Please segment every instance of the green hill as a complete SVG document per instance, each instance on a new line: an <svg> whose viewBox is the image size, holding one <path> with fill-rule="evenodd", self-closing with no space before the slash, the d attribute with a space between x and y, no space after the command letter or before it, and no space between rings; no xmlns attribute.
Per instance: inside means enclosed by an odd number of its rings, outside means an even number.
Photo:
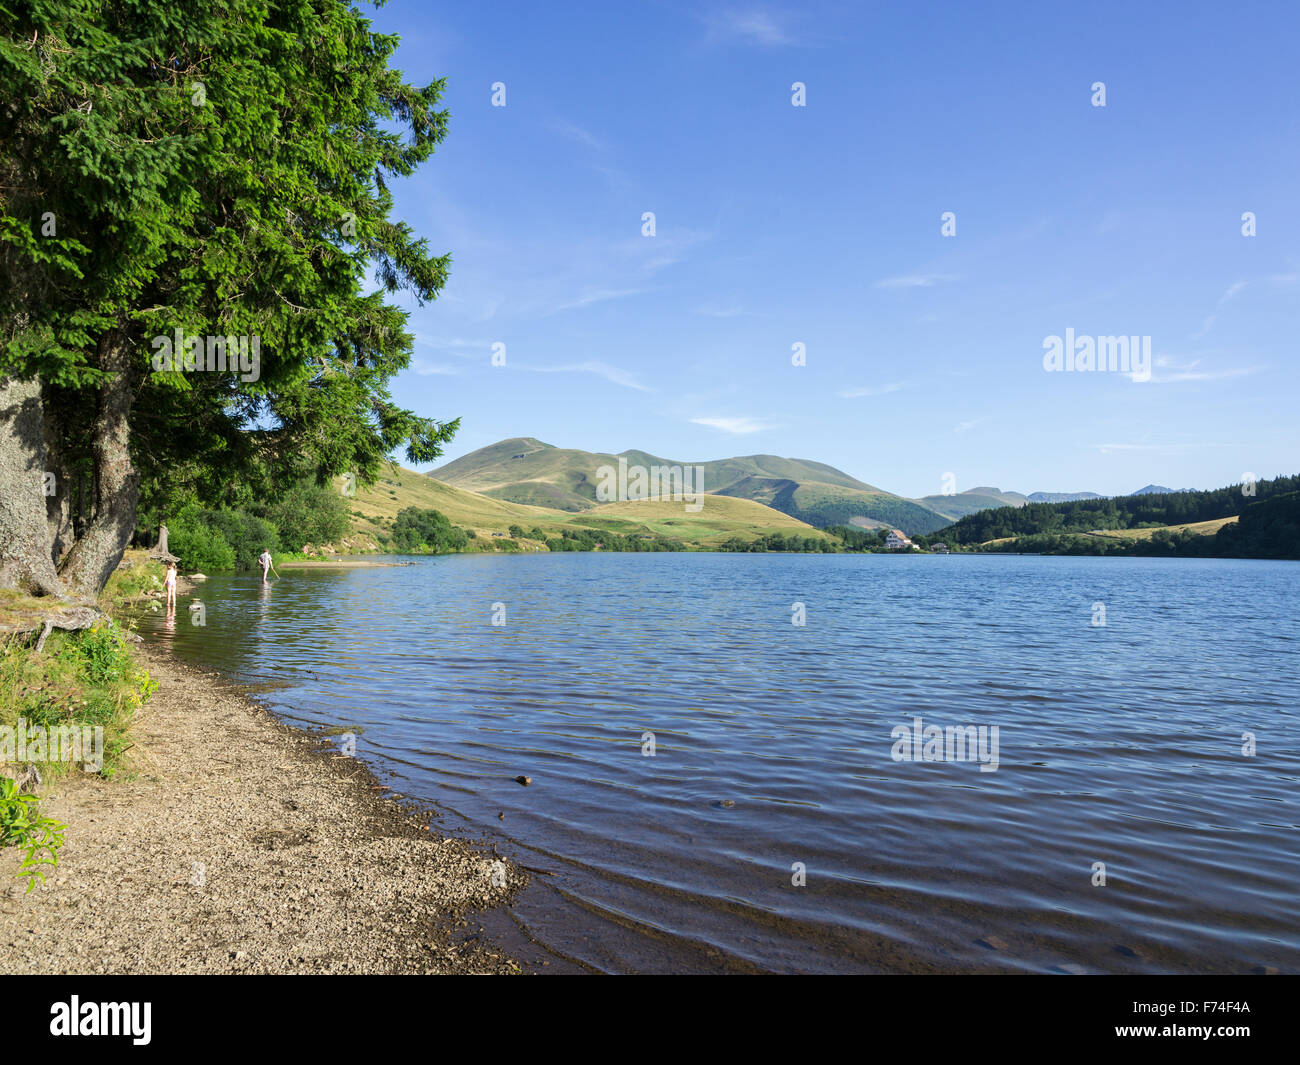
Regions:
<svg viewBox="0 0 1300 1065"><path fill-rule="evenodd" d="M953 521L980 511L1006 506L1020 507L1026 504L1027 496L1016 492L1003 492L998 488L984 486L949 495L933 495L922 497L918 501Z"/></svg>
<svg viewBox="0 0 1300 1065"><path fill-rule="evenodd" d="M381 535L387 535L399 511L408 507L439 510L454 524L490 539L508 535L512 525L530 532L537 528L553 537L566 529L603 530L631 536L661 536L679 540L686 546L708 549L736 536L749 541L777 532L823 538L829 536L789 516L747 499L707 498L699 512L687 512L680 501L615 502L593 505L579 512L512 502L453 486L411 470L391 464L374 486L360 487L349 501L352 518L351 541L377 541ZM539 540L525 536L527 546L538 546Z"/></svg>
<svg viewBox="0 0 1300 1065"><path fill-rule="evenodd" d="M981 511L961 518L944 531L957 544L980 545L1022 537L1076 535L1112 531L1182 527L1231 518L1239 514L1245 522L1244 505L1255 499L1260 501L1300 489L1300 477L1281 477L1271 480L1261 480L1248 487L1239 484L1211 490L1188 490L1166 493L1149 493L1052 503L1036 503ZM1225 543L1240 532L1223 532Z"/></svg>
<svg viewBox="0 0 1300 1065"><path fill-rule="evenodd" d="M703 488L708 494L750 500L818 528L853 522L895 525L910 533L929 533L947 525L952 517L925 502L907 499L868 484L824 463L769 455L754 455L686 463L633 449L617 454L558 448L533 438L512 438L477 450L430 472L429 476L448 484L504 501L581 513L598 505L597 492L601 467L617 468L621 458L631 467L703 467Z"/></svg>

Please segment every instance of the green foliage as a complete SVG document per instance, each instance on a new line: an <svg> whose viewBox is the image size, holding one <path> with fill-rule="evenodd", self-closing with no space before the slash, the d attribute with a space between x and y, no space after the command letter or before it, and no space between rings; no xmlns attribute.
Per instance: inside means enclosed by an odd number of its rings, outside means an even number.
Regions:
<svg viewBox="0 0 1300 1065"><path fill-rule="evenodd" d="M53 632L40 655L16 637L6 642L0 655L0 723L15 728L20 717L31 725L50 728L91 726L103 728L103 762L99 770L100 776L111 777L121 768L122 757L131 745L126 736L135 712L154 692L158 684L135 660L124 632L115 622L76 632ZM61 763L50 763L50 771L57 774L68 768Z"/></svg>
<svg viewBox="0 0 1300 1065"><path fill-rule="evenodd" d="M395 214L390 182L411 174L432 155L448 129L441 81L415 87L389 66L400 39L380 32L346 0L290 4L234 0L215 6L143 0L120 6L93 0L17 0L0 8L0 321L6 325L0 372L43 379L47 409L58 409L69 466L95 462L90 433L98 415L92 386L107 379L103 350L129 351L131 453L141 472L141 505L170 514L191 498L215 508L246 509L307 470L318 477L350 472L370 484L391 452L403 448L409 462L432 462L459 425L418 416L393 402L389 381L409 364L413 338L394 295L422 304L438 296L450 265ZM256 379L228 371L188 372L155 366L153 338L170 337L256 337L261 349ZM194 548L220 559L220 544L195 535Z"/></svg>
<svg viewBox="0 0 1300 1065"><path fill-rule="evenodd" d="M1215 538L1215 553L1236 557L1300 559L1300 492L1290 492L1252 503L1243 509L1238 522L1221 528Z"/></svg>
<svg viewBox="0 0 1300 1065"><path fill-rule="evenodd" d="M347 502L341 494L329 487L303 479L292 484L270 504L263 509L264 516L278 528L280 542L287 550L299 551L307 544L319 545L333 542L346 535L350 526Z"/></svg>
<svg viewBox="0 0 1300 1065"><path fill-rule="evenodd" d="M526 534L522 527L517 524L511 524L508 529L510 536L516 540L525 538Z"/></svg>
<svg viewBox="0 0 1300 1065"><path fill-rule="evenodd" d="M1009 553L1036 553L1040 554L1300 559L1300 491L1268 496L1243 508L1238 522L1224 525L1213 536L1188 530L1172 531L1160 528L1148 539L1133 539L1075 534L1040 533L1021 536L1006 543L987 545L982 550Z"/></svg>
<svg viewBox="0 0 1300 1065"><path fill-rule="evenodd" d="M950 543L977 544L1000 538L1053 535L1057 537L1097 530L1114 530L1195 523L1229 517L1242 513L1251 498L1243 496L1241 485L1235 485L1215 490L1184 492L1160 495L1143 495L1049 503L1033 503L1020 507L1003 507L966 516L944 530L944 536ZM1259 501L1300 489L1300 475L1256 482L1256 497ZM1107 545L1100 545L1097 550L1085 553L1142 553L1143 548L1116 551Z"/></svg>
<svg viewBox="0 0 1300 1065"><path fill-rule="evenodd" d="M797 553L832 553L837 550L834 541L819 537L809 537L792 534L787 535L776 532L749 541L733 536L716 549L723 552L774 552Z"/></svg>
<svg viewBox="0 0 1300 1065"><path fill-rule="evenodd" d="M165 569L158 561L149 560L136 562L129 567L117 569L109 578L101 598L107 609L118 607L148 591L164 589Z"/></svg>
<svg viewBox="0 0 1300 1065"><path fill-rule="evenodd" d="M16 875L28 879L27 894L33 890L38 882L44 881L46 867L57 867L59 851L65 840L66 825L40 814L37 797L21 793L17 782L7 777L0 777L0 846L17 845L26 849L26 856Z"/></svg>
<svg viewBox="0 0 1300 1065"><path fill-rule="evenodd" d="M214 572L234 569L236 562L235 551L223 534L204 519L202 511L195 505L191 504L180 511L169 525L169 550L181 559L179 566L188 571Z"/></svg>
<svg viewBox="0 0 1300 1065"><path fill-rule="evenodd" d="M884 545L890 529L876 529L868 530L853 526L840 526L831 526L827 531L838 537L846 550L858 552L865 551L884 550Z"/></svg>
<svg viewBox="0 0 1300 1065"><path fill-rule="evenodd" d="M464 550L468 545L468 537L464 530L454 527L442 513L436 510L408 507L399 512L394 522L392 541L394 550L401 553L443 553Z"/></svg>
<svg viewBox="0 0 1300 1065"><path fill-rule="evenodd" d="M233 550L236 567L252 569L263 550L277 553L280 549L280 539L275 524L242 510L220 510L204 509L199 514L200 521L219 534Z"/></svg>

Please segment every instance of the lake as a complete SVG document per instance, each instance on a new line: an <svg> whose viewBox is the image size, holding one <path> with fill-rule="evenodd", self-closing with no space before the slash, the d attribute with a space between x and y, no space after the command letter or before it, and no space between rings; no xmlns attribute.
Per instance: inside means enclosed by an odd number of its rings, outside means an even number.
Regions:
<svg viewBox="0 0 1300 1065"><path fill-rule="evenodd" d="M491 838L538 874L513 912L565 965L611 972L1248 972L1260 965L1300 971L1300 717L1300 564L1273 561L1009 556L1005 555L546 554L425 557L406 567L291 571L265 589L249 575L213 577L200 586L207 625L145 615L140 630L188 659L255 687L263 703L292 724L353 731L358 755L398 792L441 806L445 828Z"/></svg>

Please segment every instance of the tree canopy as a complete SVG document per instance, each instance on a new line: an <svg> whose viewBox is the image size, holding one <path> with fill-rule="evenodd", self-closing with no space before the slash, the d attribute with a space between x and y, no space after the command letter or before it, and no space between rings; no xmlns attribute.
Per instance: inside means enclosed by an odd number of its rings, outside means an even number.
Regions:
<svg viewBox="0 0 1300 1065"><path fill-rule="evenodd" d="M411 174L443 141L449 116L437 106L444 82L416 88L388 65L398 39L374 32L360 12L340 1L231 0L218 8L143 0L9 0L0 10L0 488L13 498L0 509L0 584L24 583L42 592L98 590L122 554L140 495L156 510L183 498L219 506L287 490L306 472L320 479L346 471L370 483L386 455L400 448L412 463L434 460L459 424L420 416L394 403L388 382L409 363L412 340L395 294L431 301L445 284L449 262L393 215L390 180ZM224 370L202 368L218 354L232 356Z"/></svg>

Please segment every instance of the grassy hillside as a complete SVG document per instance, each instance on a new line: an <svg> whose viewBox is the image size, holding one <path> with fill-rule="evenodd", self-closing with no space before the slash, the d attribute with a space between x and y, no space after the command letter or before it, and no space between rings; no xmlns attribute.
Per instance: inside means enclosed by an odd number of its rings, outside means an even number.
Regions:
<svg viewBox="0 0 1300 1065"><path fill-rule="evenodd" d="M687 463L632 449L618 454L557 448L533 438L513 438L480 449L432 471L430 476L453 486L501 500L578 513L596 506L600 467L618 468L620 457L631 467L680 466L703 467L702 484L708 494L750 500L818 528L864 520L897 526L910 533L930 533L948 524L951 518L925 502L905 499L859 480L824 463L764 454ZM1005 498L987 505L1003 505Z"/></svg>
<svg viewBox="0 0 1300 1065"><path fill-rule="evenodd" d="M836 539L796 519L749 500L722 496L707 496L700 512L692 514L684 513L681 502L663 501L632 501L604 504L567 520L571 527L603 528L626 535L642 532L677 539L703 547L715 546L733 537L752 539L774 532L795 533L816 538Z"/></svg>
<svg viewBox="0 0 1300 1065"><path fill-rule="evenodd" d="M1006 506L1024 506L1028 497L1020 493L1012 492L1003 492L996 488L988 487L977 487L962 492L949 495L933 495L922 497L917 501L944 516L954 521L973 513L983 510Z"/></svg>
<svg viewBox="0 0 1300 1065"><path fill-rule="evenodd" d="M1100 530L1090 531L1087 535L1115 538L1129 540L1142 540L1151 539L1155 533L1162 530L1169 533L1189 532L1198 535L1214 535L1224 526L1238 521L1238 516L1233 516L1199 522L1149 528L1113 530Z"/></svg>
<svg viewBox="0 0 1300 1065"><path fill-rule="evenodd" d="M680 540L687 546L708 548L736 536L751 540L776 531L822 537L826 535L789 516L752 501L715 496L704 497L699 513L687 513L682 502L666 501L619 502L594 505L578 513L560 509L513 503L446 484L427 475L391 465L378 482L369 488L358 487L356 496L348 501L353 517L353 539L386 535L399 511L407 507L439 510L454 524L490 538L495 533L508 534L511 524L530 532L535 528L556 536L563 528L604 530L626 535L658 535ZM527 537L528 546L538 546L537 541Z"/></svg>
<svg viewBox="0 0 1300 1065"><path fill-rule="evenodd" d="M1275 491L1296 478L1281 478L1255 486L1268 485L1264 497L1241 507L1239 515L1166 525L1158 528L1132 528L1103 531L1037 532L989 541L981 545L981 550L1048 554L1283 559L1300 560L1300 491ZM1220 505L1222 501L1218 492L1208 492L1194 506Z"/></svg>
<svg viewBox="0 0 1300 1065"><path fill-rule="evenodd" d="M1281 477L1244 486L1239 484L1216 489L1157 494L1144 493L1127 496L1053 503L1038 503L981 511L961 518L945 531L957 543L975 545L1012 537L1082 535L1102 531L1157 531L1161 527L1183 527L1237 516L1251 499L1263 500L1300 489L1300 477Z"/></svg>
<svg viewBox="0 0 1300 1065"><path fill-rule="evenodd" d="M447 485L415 471L392 465L373 486L366 488L358 486L356 496L349 500L355 534L373 537L387 530L399 511L407 507L440 510L454 524L481 532L505 531L511 523L531 528L534 523L549 529L561 516L552 510L500 501Z"/></svg>

